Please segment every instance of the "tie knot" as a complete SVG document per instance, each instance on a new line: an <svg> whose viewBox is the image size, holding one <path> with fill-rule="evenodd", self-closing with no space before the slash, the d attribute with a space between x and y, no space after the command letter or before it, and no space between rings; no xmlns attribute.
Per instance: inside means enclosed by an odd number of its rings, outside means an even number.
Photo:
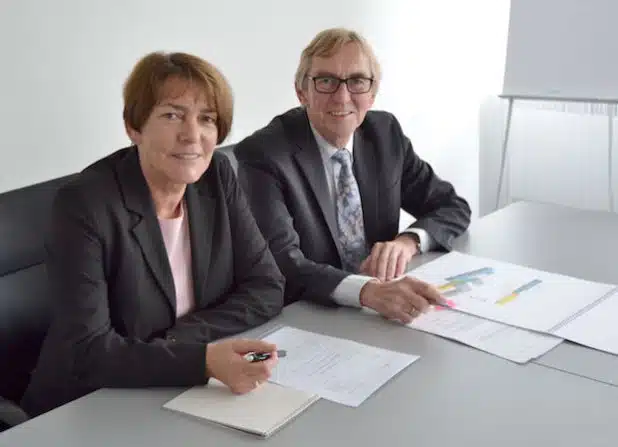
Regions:
<svg viewBox="0 0 618 447"><path fill-rule="evenodd" d="M333 160L339 162L340 164L350 166L351 164L351 155L350 151L344 148L342 149L338 149L331 157Z"/></svg>

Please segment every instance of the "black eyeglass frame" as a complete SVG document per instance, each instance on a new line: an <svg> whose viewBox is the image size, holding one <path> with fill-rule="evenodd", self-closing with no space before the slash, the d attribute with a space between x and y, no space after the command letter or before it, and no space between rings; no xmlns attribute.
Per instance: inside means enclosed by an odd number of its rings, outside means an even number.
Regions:
<svg viewBox="0 0 618 447"><path fill-rule="evenodd" d="M354 76L347 78L339 78L335 76L327 75L322 75L318 76L307 76L307 78L313 81L315 90L320 93L329 94L333 94L337 92L341 86L341 84L345 84L347 89L350 94L364 94L370 92L373 86L374 81L375 81L373 77L358 76ZM349 81L353 81L355 80L360 80L369 81L367 89L360 91L351 91ZM320 90L317 83L318 81L324 79L330 79L337 82L336 87L332 90Z"/></svg>

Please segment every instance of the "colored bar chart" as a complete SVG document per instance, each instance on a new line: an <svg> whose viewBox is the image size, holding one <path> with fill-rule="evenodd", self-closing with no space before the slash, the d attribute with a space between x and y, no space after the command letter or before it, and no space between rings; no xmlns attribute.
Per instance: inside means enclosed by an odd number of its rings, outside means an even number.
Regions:
<svg viewBox="0 0 618 447"><path fill-rule="evenodd" d="M482 276L486 276L490 275L494 273L494 269L489 267L484 267L482 268L466 272L445 278L447 282L448 281L461 281L468 282L476 280L479 280Z"/></svg>
<svg viewBox="0 0 618 447"><path fill-rule="evenodd" d="M483 285L482 277L491 275L494 273L494 269L487 267L482 267L484 268L477 269L452 276L445 278L447 282L437 287L440 292L446 296L451 296L459 293L471 291L470 284L479 285Z"/></svg>
<svg viewBox="0 0 618 447"><path fill-rule="evenodd" d="M517 299L520 295L522 293L542 283L541 279L536 279L524 284L516 289L510 294L496 301L496 305L504 305Z"/></svg>

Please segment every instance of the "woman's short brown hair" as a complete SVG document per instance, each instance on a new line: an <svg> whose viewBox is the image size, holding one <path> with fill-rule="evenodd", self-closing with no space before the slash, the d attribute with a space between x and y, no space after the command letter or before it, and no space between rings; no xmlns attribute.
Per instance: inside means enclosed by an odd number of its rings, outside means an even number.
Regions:
<svg viewBox="0 0 618 447"><path fill-rule="evenodd" d="M147 55L138 61L125 83L123 93L124 103L123 118L129 127L140 132L153 109L161 99L162 88L166 80L170 78L179 78L203 90L207 100L211 102L217 114L217 128L218 132L217 143L223 142L229 133L232 124L233 112L233 97L230 85L220 71L213 65L199 57L179 52L172 53L154 52Z"/></svg>
<svg viewBox="0 0 618 447"><path fill-rule="evenodd" d="M370 65L371 75L374 79L373 86L373 93L376 94L381 80L381 68L373 50L364 37L355 31L343 28L331 28L319 32L302 52L295 77L295 89L301 91L307 87L307 78L314 57L330 57L334 55L347 43L353 43L357 44L368 59Z"/></svg>

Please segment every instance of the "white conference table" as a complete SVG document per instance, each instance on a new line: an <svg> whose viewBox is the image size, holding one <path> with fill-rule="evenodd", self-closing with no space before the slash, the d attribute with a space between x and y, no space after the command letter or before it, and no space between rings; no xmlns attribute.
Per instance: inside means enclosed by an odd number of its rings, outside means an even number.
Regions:
<svg viewBox="0 0 618 447"><path fill-rule="evenodd" d="M66 447L89 446L227 446L255 445L308 447L321 446L478 446L614 446L618 441L618 425L614 422L618 409L618 387L535 363L519 365L454 342L413 330L372 315L348 308L330 309L306 303L296 303L287 307L277 319L253 331L249 335L259 336L277 325L287 325L326 334L355 340L376 346L421 355L420 359L391 380L357 409L321 400L270 438L262 440L254 436L181 415L161 408L164 403L179 394L183 389L100 390L21 425L0 435L0 446L21 446L56 445ZM523 261L525 257L516 246L530 238L528 247L537 248L542 235L523 237L532 231L514 223L540 228L527 218L517 219L517 214L540 215L550 219L561 211L543 213L544 208L536 205L517 204L473 224L469 235L458 241L458 249L476 254L492 255L490 239L504 247L500 258L509 261ZM537 255L535 267L559 266L551 253ZM612 364L599 364L593 373L611 375ZM570 366L570 356L584 355L585 349L576 349L562 354ZM416 260L423 263L436 255L428 255ZM508 227L502 227L501 220L514 220Z"/></svg>

